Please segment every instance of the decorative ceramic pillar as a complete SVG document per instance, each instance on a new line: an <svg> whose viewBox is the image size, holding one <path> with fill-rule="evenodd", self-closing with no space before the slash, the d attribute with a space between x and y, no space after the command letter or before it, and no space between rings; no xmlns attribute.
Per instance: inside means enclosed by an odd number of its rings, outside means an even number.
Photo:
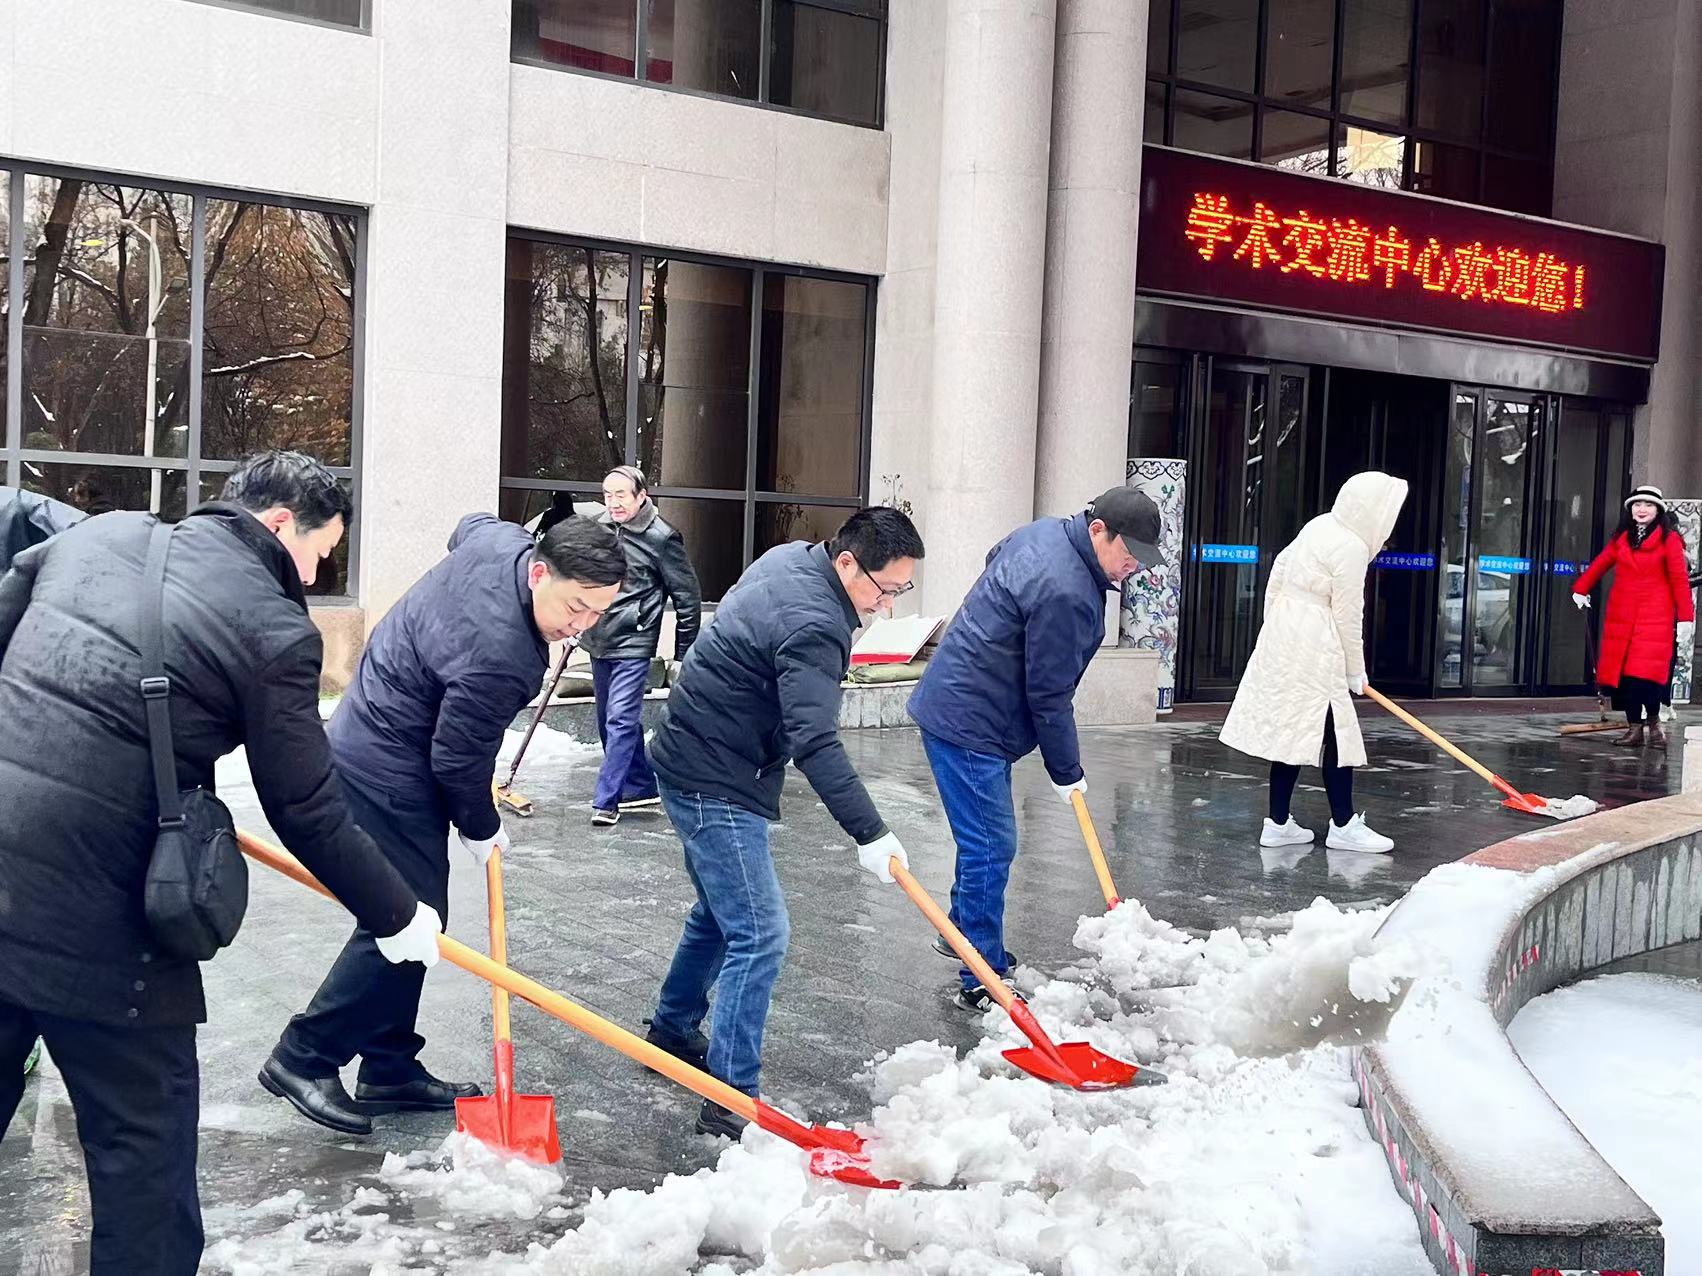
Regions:
<svg viewBox="0 0 1702 1276"><path fill-rule="evenodd" d="M1141 458L1128 461L1126 484L1148 495L1161 514L1160 563L1132 577L1123 584L1119 645L1157 651L1161 660L1158 690L1158 713L1168 713L1173 709L1183 560L1183 543L1187 462L1173 458Z"/></svg>
<svg viewBox="0 0 1702 1276"><path fill-rule="evenodd" d="M1669 505L1684 544L1688 570L1694 576L1702 563L1702 499L1683 498L1670 500ZM1692 700L1694 669L1694 625L1687 626L1681 623L1679 627L1671 697L1673 705L1688 705ZM1698 592L1692 589L1693 604ZM1670 716L1670 709L1662 716Z"/></svg>

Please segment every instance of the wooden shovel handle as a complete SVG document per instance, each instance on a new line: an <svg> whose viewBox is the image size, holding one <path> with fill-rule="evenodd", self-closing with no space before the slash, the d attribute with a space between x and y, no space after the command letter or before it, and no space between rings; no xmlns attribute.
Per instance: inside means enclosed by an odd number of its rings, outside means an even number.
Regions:
<svg viewBox="0 0 1702 1276"><path fill-rule="evenodd" d="M911 900L946 940L964 963L974 974L993 999L1011 1015L1016 998L1014 992L995 972L921 885L894 856L889 861L889 870Z"/></svg>
<svg viewBox="0 0 1702 1276"><path fill-rule="evenodd" d="M1086 845L1108 909L1116 907L1120 902L1101 844L1086 805L1084 795L1077 789L1071 792L1071 803Z"/></svg>
<svg viewBox="0 0 1702 1276"><path fill-rule="evenodd" d="M1374 688L1368 685L1363 689L1366 696L1403 721L1449 755L1478 774L1483 779L1499 789L1506 789L1506 784L1499 777L1414 716L1396 704Z"/></svg>
<svg viewBox="0 0 1702 1276"><path fill-rule="evenodd" d="M707 1073L681 1061L574 1002L445 935L438 936L439 953L448 961L525 1001L690 1090L778 1134L776 1116L785 1117ZM293 857L281 849L239 829L238 840L244 853L329 898L336 898ZM794 1132L783 1136L799 1142Z"/></svg>
<svg viewBox="0 0 1702 1276"><path fill-rule="evenodd" d="M506 966L507 960L505 902L502 868L502 851L494 847L486 865L490 939L490 957L496 964ZM492 984L494 1034L498 1043L511 1040L511 1028L509 994L499 986Z"/></svg>

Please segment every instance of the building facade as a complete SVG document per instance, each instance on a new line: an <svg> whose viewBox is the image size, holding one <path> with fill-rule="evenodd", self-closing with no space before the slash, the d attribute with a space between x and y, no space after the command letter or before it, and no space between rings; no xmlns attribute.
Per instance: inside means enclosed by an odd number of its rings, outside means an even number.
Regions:
<svg viewBox="0 0 1702 1276"><path fill-rule="evenodd" d="M1353 469L1379 464L1412 482L1410 509L1372 579L1372 673L1393 690L1529 694L1584 685L1582 622L1555 601L1610 526L1630 475L1702 496L1695 422L1702 369L1696 298L1702 261L1702 18L1689 0L219 0L0 0L0 225L4 479L82 503L183 512L254 446L295 445L335 464L358 493L357 529L320 599L326 625L360 633L435 559L460 515L485 508L528 522L555 502L592 497L610 464L639 463L689 544L711 599L769 545L823 534L865 499L910 508L929 543L919 606L949 612L994 542L1027 518L1076 509L1145 456L1187 461L1179 695L1227 696L1250 647L1268 559Z"/></svg>

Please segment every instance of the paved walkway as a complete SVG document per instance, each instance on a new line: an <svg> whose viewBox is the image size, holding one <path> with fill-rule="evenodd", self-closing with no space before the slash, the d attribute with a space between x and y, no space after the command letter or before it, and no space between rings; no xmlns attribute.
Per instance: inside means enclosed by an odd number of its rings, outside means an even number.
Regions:
<svg viewBox="0 0 1702 1276"><path fill-rule="evenodd" d="M1121 893L1181 926L1208 929L1279 917L1321 895L1347 906L1390 902L1433 866L1533 826L1534 819L1503 810L1483 783L1393 721L1366 718L1372 764L1359 773L1358 803L1398 847L1388 858L1304 848L1262 852L1255 841L1265 802L1264 767L1217 744L1215 726L1199 723L1084 733L1090 800ZM899 892L861 874L848 844L794 772L773 844L793 913L793 946L771 1015L763 1085L770 1096L796 1112L855 1121L870 1105L857 1073L878 1052L917 1038L971 1046L977 1022L949 1005L956 967L928 951L933 932ZM259 1201L298 1186L320 1208L343 1206L389 1152L433 1147L452 1123L419 1115L383 1119L373 1140L348 1141L308 1123L260 1090L253 1076L287 1017L304 1005L347 932L346 914L256 867L250 915L237 944L207 969L211 1021L200 1036L203 1079L202 1177L209 1241L277 1226L248 1212ZM526 766L523 787L539 807L533 820L517 821L507 883L512 964L632 1028L648 1013L691 897L677 841L660 812L628 817L616 830L591 830L586 811L596 760ZM521 1004L514 1015L521 1090L555 1094L574 1199L712 1163L718 1146L690 1133L697 1100ZM73 1118L50 1069L32 1084L0 1151L0 1274L82 1271L87 1256L76 1240L87 1208ZM1557 717L1464 716L1437 723L1513 783L1555 798L1584 792L1612 806L1677 790L1677 757L1612 749L1607 734L1561 739ZM1071 962L1075 918L1103 907L1073 820L1032 758L1016 768L1021 847L1010 899L1008 947L1042 971ZM907 731L850 735L850 753L930 892L948 894L953 852L917 737ZM489 1078L489 999L484 985L443 964L430 977L422 1019L427 1063L442 1076ZM446 1253L513 1250L569 1227L571 1218L445 1232ZM475 947L485 942L483 878L456 853L450 930ZM1304 773L1295 815L1320 831L1328 815L1315 773ZM259 823L257 807L236 792L239 821Z"/></svg>

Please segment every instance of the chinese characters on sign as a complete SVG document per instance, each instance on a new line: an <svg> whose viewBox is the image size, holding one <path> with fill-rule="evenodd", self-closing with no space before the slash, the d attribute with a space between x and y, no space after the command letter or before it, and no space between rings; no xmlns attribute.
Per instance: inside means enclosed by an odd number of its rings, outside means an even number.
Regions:
<svg viewBox="0 0 1702 1276"><path fill-rule="evenodd" d="M1500 243L1490 248L1481 240L1451 244L1406 233L1396 224L1372 227L1353 218L1315 216L1303 207L1290 216L1260 200L1243 212L1225 194L1194 192L1183 234L1204 261L1237 264L1252 270L1272 269L1286 275L1298 273L1337 284L1380 286L1385 289L1418 288L1468 302L1523 307L1549 315L1587 308L1586 266L1565 262L1549 251L1532 252Z"/></svg>
<svg viewBox="0 0 1702 1276"><path fill-rule="evenodd" d="M1664 250L1650 241L1333 179L1147 145L1143 149L1136 289L1141 298L1194 301L1235 310L1260 310L1297 318L1337 319L1372 328L1416 330L1650 363L1658 354ZM1136 318L1158 332L1204 319L1157 306ZM1304 330L1289 329L1283 340L1307 342Z"/></svg>
<svg viewBox="0 0 1702 1276"><path fill-rule="evenodd" d="M1199 562L1210 563L1256 564L1259 559L1259 551L1256 545L1203 544L1196 546L1196 557Z"/></svg>

